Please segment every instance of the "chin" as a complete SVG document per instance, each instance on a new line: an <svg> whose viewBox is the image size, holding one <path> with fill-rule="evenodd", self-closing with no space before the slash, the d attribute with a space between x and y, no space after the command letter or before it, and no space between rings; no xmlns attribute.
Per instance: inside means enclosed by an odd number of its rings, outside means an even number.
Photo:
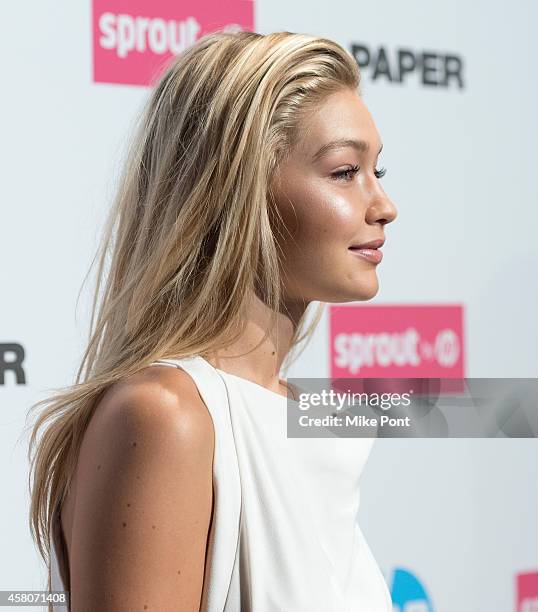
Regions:
<svg viewBox="0 0 538 612"><path fill-rule="evenodd" d="M344 301L366 301L370 300L376 296L379 290L379 282L375 271L372 269L371 273L362 274L353 284L346 286L349 297Z"/></svg>
<svg viewBox="0 0 538 612"><path fill-rule="evenodd" d="M363 282L354 286L338 287L333 291L331 293L330 299L316 298L317 299L329 303L342 303L358 301L368 301L375 297L379 289L379 285L376 278L374 282L367 283Z"/></svg>
<svg viewBox="0 0 538 612"><path fill-rule="evenodd" d="M355 297L351 298L352 299L348 301L366 301L370 300L375 297L378 292L379 287L377 286L368 289L360 290L355 292Z"/></svg>

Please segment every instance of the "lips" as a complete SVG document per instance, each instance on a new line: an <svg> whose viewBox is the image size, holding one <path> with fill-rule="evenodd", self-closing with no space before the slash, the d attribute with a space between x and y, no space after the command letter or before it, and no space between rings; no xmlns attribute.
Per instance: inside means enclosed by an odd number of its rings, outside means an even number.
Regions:
<svg viewBox="0 0 538 612"><path fill-rule="evenodd" d="M384 239L376 239L368 242L350 246L349 248L352 249L376 249L381 247L384 243Z"/></svg>
<svg viewBox="0 0 538 612"><path fill-rule="evenodd" d="M378 263L382 260L383 254L379 249L384 243L384 239L378 239L357 245L353 245L348 248L354 254L373 263Z"/></svg>

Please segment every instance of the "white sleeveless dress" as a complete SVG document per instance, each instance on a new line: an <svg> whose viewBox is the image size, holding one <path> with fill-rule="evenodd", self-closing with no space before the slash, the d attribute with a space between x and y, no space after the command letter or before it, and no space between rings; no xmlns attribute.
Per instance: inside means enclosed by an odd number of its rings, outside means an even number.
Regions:
<svg viewBox="0 0 538 612"><path fill-rule="evenodd" d="M192 378L213 419L215 438L213 469L214 510L208 545L208 553L201 608L201 612L392 612L392 600L384 577L357 522L359 503L359 478L375 438L287 438L286 414L287 398L247 379L217 369L200 356L188 358L160 360L150 365L168 365L184 369ZM53 590L66 590L59 522L56 516L52 522L51 577Z"/></svg>

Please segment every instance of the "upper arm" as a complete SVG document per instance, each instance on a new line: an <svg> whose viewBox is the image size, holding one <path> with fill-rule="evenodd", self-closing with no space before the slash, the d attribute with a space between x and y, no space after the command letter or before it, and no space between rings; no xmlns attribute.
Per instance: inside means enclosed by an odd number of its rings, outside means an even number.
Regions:
<svg viewBox="0 0 538 612"><path fill-rule="evenodd" d="M212 510L212 469L214 434L211 418L198 394L193 381L184 371L175 371L131 385L124 385L102 400L91 420L81 448L77 470L76 498L71 539L70 566L71 609L75 612L90 611L173 610L198 611L203 583L206 545Z"/></svg>

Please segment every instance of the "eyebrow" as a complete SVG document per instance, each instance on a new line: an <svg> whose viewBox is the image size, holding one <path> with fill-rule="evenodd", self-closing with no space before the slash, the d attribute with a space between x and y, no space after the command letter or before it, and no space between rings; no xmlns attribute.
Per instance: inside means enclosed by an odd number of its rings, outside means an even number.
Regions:
<svg viewBox="0 0 538 612"><path fill-rule="evenodd" d="M351 147L355 149L360 153L367 152L370 147L369 142L359 139L337 139L322 146L313 156L312 161L316 161L328 152L333 150L347 147ZM382 143L378 153L379 156L383 148L383 144Z"/></svg>

